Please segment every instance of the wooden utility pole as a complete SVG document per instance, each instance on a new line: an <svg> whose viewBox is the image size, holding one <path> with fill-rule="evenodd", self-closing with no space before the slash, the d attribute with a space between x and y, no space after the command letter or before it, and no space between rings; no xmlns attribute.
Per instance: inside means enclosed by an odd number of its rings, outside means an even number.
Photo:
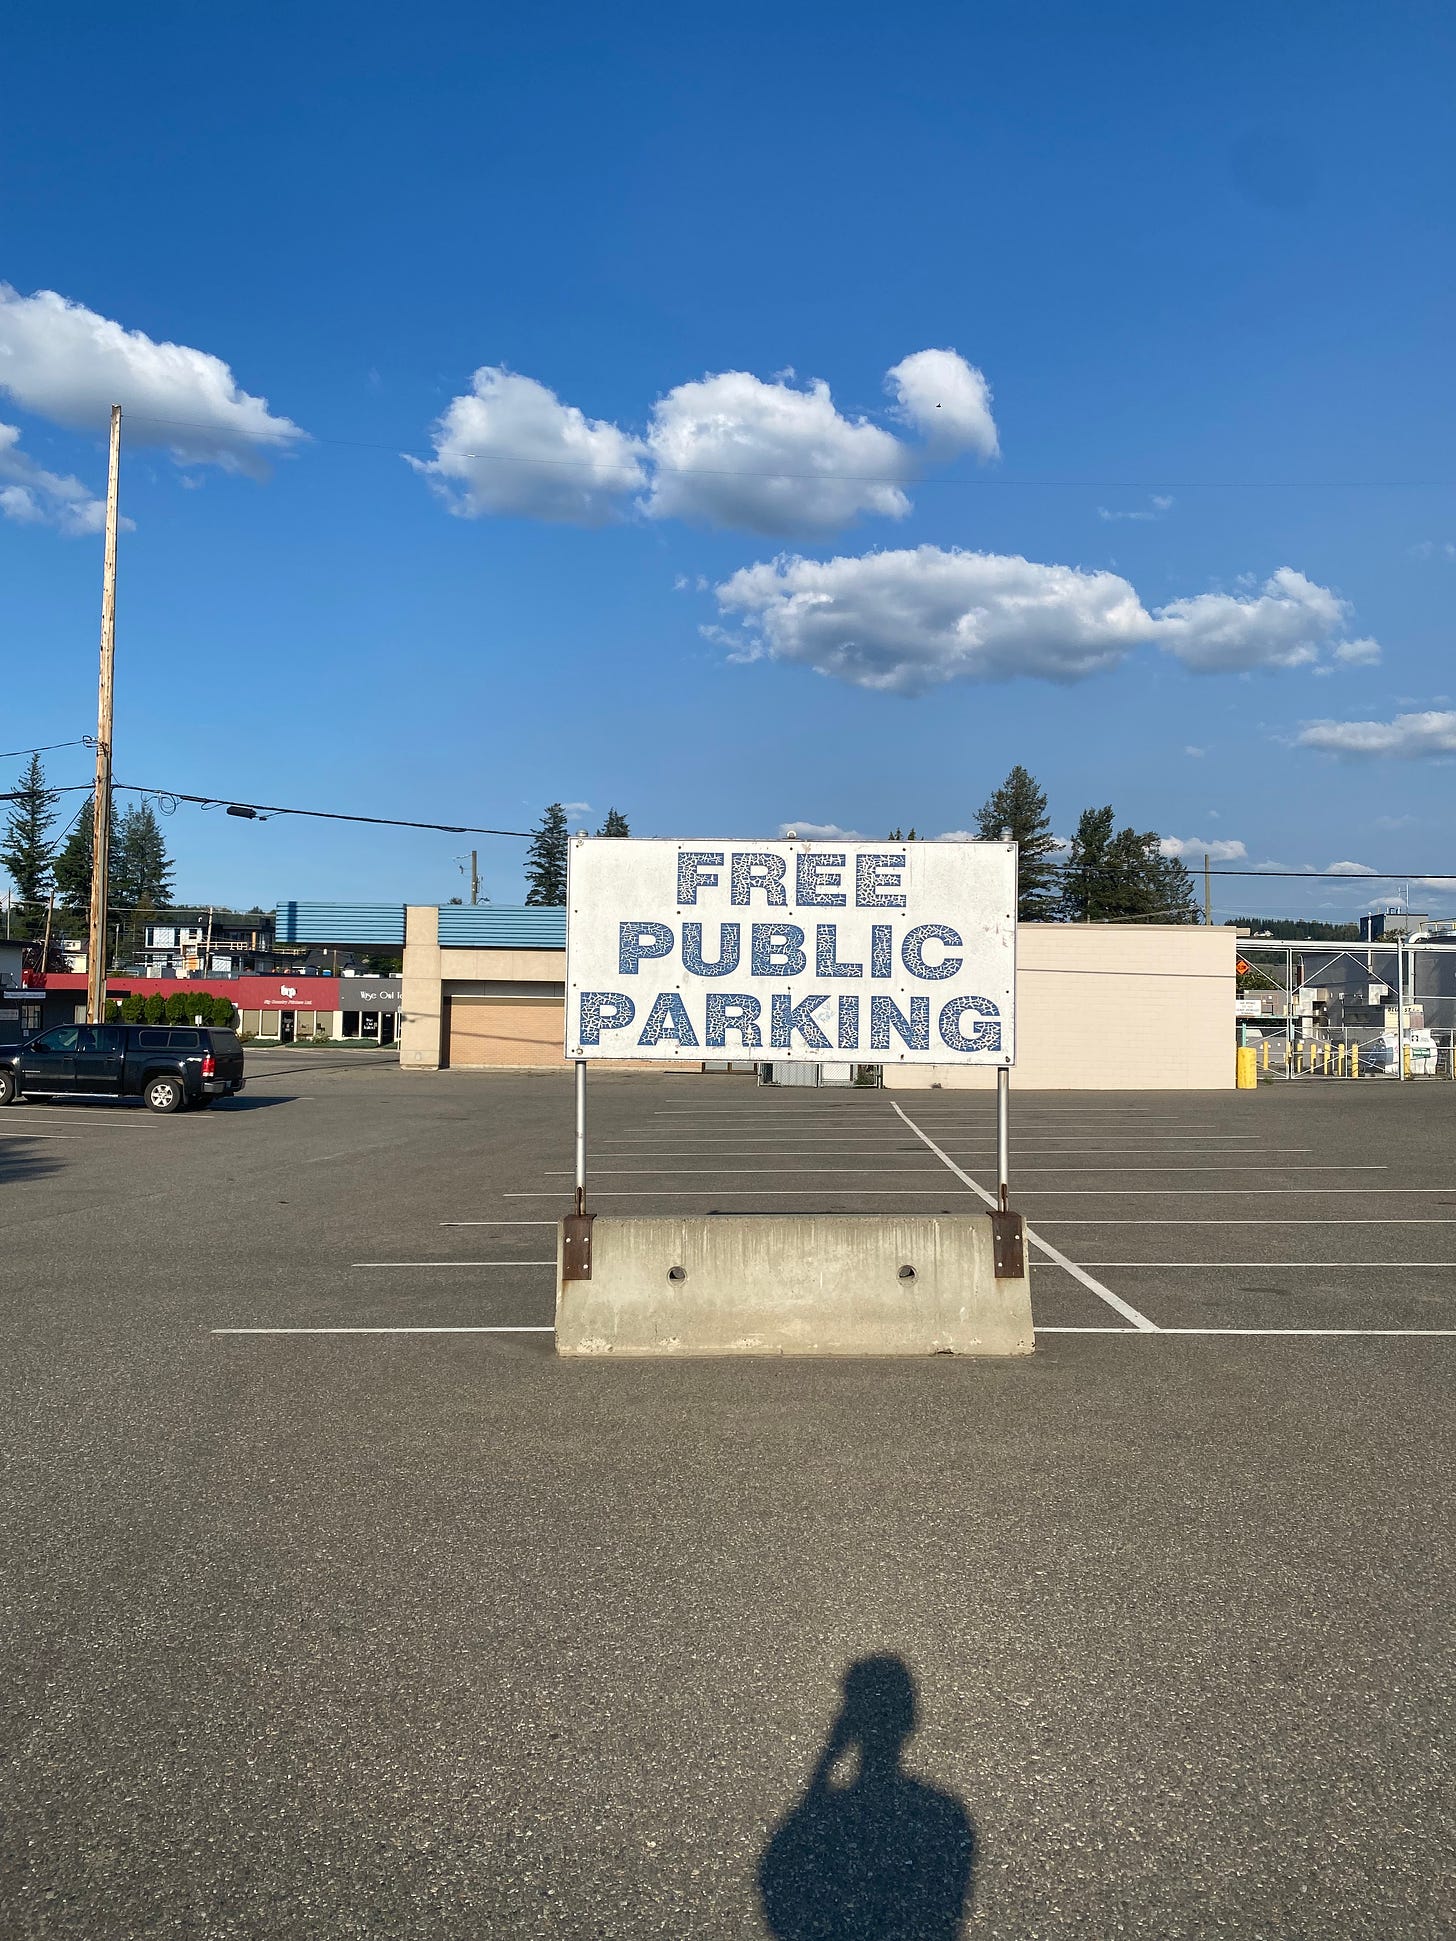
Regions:
<svg viewBox="0 0 1456 1941"><path fill-rule="evenodd" d="M479 901L478 851L471 851L470 856L471 900L472 907L477 906Z"/></svg>
<svg viewBox="0 0 1456 1941"><path fill-rule="evenodd" d="M1204 923L1211 926L1212 920L1210 856L1206 853L1203 860L1204 890Z"/></svg>
<svg viewBox="0 0 1456 1941"><path fill-rule="evenodd" d="M43 977L49 970L49 952L54 910L55 890L53 886L49 894L42 948L40 970Z"/></svg>
<svg viewBox="0 0 1456 1941"><path fill-rule="evenodd" d="M87 1019L94 1023L104 1020L107 949L107 900L111 821L114 646L121 405L111 407L108 483L106 509L93 828L92 875L87 964Z"/></svg>

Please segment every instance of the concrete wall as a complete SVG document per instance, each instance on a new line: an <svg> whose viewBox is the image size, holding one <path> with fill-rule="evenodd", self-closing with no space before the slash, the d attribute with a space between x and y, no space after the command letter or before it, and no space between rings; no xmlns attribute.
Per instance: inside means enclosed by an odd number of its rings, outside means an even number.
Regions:
<svg viewBox="0 0 1456 1941"><path fill-rule="evenodd" d="M1028 1354L1034 1346L1028 1279L996 1280L990 1216L821 1214L804 1216L595 1217L590 1281L564 1281L559 1233L556 1347L559 1354L588 1356Z"/></svg>
<svg viewBox="0 0 1456 1941"><path fill-rule="evenodd" d="M1019 1089L1226 1090L1235 1085L1234 1006L1238 936L1231 928L1187 926L1021 924L1017 931L1017 1059L1012 1082ZM946 1066L884 1066L886 1088L995 1089L994 1069Z"/></svg>
<svg viewBox="0 0 1456 1941"><path fill-rule="evenodd" d="M443 988L442 954L438 942L438 906L408 906L406 910L406 936L401 987L400 1067L437 1070L441 1062L444 1001Z"/></svg>

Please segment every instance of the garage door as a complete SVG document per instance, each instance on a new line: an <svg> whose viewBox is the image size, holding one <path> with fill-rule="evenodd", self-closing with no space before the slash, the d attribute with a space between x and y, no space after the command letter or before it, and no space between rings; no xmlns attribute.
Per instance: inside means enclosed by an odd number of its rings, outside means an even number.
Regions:
<svg viewBox="0 0 1456 1941"><path fill-rule="evenodd" d="M531 999L451 997L447 1062L452 1066L561 1066L564 1062L564 1001L556 998Z"/></svg>

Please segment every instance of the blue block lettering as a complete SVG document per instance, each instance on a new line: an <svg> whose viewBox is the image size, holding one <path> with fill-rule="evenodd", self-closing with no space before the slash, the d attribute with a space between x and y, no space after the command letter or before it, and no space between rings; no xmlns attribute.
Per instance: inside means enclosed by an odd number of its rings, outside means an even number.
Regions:
<svg viewBox="0 0 1456 1941"><path fill-rule="evenodd" d="M949 979L960 970L963 960L960 956L945 956L939 964L927 964L923 953L925 942L934 939L948 946L963 946L963 939L956 930L944 924L923 924L913 928L906 934L901 947L902 962L913 977L929 980Z"/></svg>
<svg viewBox="0 0 1456 1941"><path fill-rule="evenodd" d="M891 1047L892 1029L908 1048L914 1050L929 1050L929 997L914 996L910 1001L910 1016L907 1020L893 1000L885 995L875 995L870 998L870 1040L872 1049L888 1051Z"/></svg>
<svg viewBox="0 0 1456 1941"><path fill-rule="evenodd" d="M721 977L730 975L738 968L741 952L741 926L738 922L721 923L718 961L709 964L702 955L703 924L696 922L684 922L682 951L684 968L692 975L706 977Z"/></svg>
<svg viewBox="0 0 1456 1941"><path fill-rule="evenodd" d="M838 1000L838 1045L841 1050L857 1050L859 1046L860 1018L860 999L853 995L841 995Z"/></svg>
<svg viewBox="0 0 1456 1941"><path fill-rule="evenodd" d="M977 1051L1000 1051L1002 1043L999 1008L992 1002L979 996L968 996L951 1000L942 1008L939 1019L939 1030L942 1041L952 1050L964 1052ZM968 1033L962 1029L961 1019L968 1010L980 1019Z"/></svg>
<svg viewBox="0 0 1456 1941"><path fill-rule="evenodd" d="M847 902L846 894L837 888L842 882L842 873L846 860L846 852L838 852L805 850L798 853L796 860L796 902L798 906L843 907Z"/></svg>
<svg viewBox="0 0 1456 1941"><path fill-rule="evenodd" d="M901 873L906 865L906 852L871 852L861 852L856 859L856 906L862 908L904 908L906 901L905 895L897 892L902 881Z"/></svg>
<svg viewBox="0 0 1456 1941"><path fill-rule="evenodd" d="M708 1048L726 1049L727 1032L733 1031L738 1034L741 1046L746 1049L761 1049L761 1035L758 1022L761 1012L760 1000L752 996L713 991L706 995L706 1013L705 1043Z"/></svg>
<svg viewBox="0 0 1456 1941"><path fill-rule="evenodd" d="M876 924L871 925L871 978L887 980L893 976L892 927L888 924Z"/></svg>
<svg viewBox="0 0 1456 1941"><path fill-rule="evenodd" d="M813 1018L814 1009L828 1000L826 992L812 995L794 1004L789 993L775 993L771 999L771 1047L778 1049L792 1049L792 1034L797 1030L807 1049L826 1050L830 1048L829 1040Z"/></svg>
<svg viewBox="0 0 1456 1941"><path fill-rule="evenodd" d="M682 999L675 993L661 993L654 1001L637 1041L640 1046L653 1046L666 1039L681 1046L696 1047L699 1042L694 1032Z"/></svg>
<svg viewBox="0 0 1456 1941"><path fill-rule="evenodd" d="M597 991L582 991L579 1001L579 1028L578 1043L584 1047L599 1045L601 1029L621 1029L631 1024L635 1016L635 1005L631 997L624 993Z"/></svg>
<svg viewBox="0 0 1456 1941"><path fill-rule="evenodd" d="M792 977L800 975L805 971L804 933L801 927L790 924L753 924L751 936L751 969L754 976Z"/></svg>
<svg viewBox="0 0 1456 1941"><path fill-rule="evenodd" d="M678 905L696 906L698 889L717 886L719 879L716 871L724 862L724 853L720 851L701 851L683 850L678 855L677 893Z"/></svg>
<svg viewBox="0 0 1456 1941"><path fill-rule="evenodd" d="M852 961L841 963L837 956L837 926L832 924L821 924L816 926L816 975L821 978L862 978L864 964Z"/></svg>
<svg viewBox="0 0 1456 1941"><path fill-rule="evenodd" d="M666 925L654 922L624 922L619 924L619 972L625 976L636 975L640 961L662 958L670 954L674 943L674 932Z"/></svg>
<svg viewBox="0 0 1456 1941"><path fill-rule="evenodd" d="M784 887L786 860L781 856L768 852L732 852L730 902L735 906L748 907L754 890L761 890L769 907L787 907L787 896Z"/></svg>

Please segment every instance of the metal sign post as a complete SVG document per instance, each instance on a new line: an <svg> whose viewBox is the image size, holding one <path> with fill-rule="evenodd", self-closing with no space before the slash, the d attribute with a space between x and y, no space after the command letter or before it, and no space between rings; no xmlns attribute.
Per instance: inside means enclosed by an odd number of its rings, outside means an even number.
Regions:
<svg viewBox="0 0 1456 1941"><path fill-rule="evenodd" d="M575 1189L574 1212L566 1216L563 1223L562 1266L562 1281L589 1281L592 1276L592 1216L587 1213L585 1205L586 1171L586 1060L576 1059L574 1068L575 1090Z"/></svg>

